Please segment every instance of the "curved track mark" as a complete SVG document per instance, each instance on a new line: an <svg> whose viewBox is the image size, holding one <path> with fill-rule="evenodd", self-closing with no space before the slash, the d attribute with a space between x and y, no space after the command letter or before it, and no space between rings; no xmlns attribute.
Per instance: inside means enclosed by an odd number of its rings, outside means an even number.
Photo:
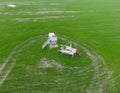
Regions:
<svg viewBox="0 0 120 93"><path fill-rule="evenodd" d="M84 50L89 57L91 58L93 67L94 67L94 72L93 77L89 86L86 90L86 93L105 93L108 90L112 90L110 89L115 88L111 91L115 93L116 91L114 83L114 78L112 76L112 71L109 70L108 66L107 66L105 61L104 61L103 57L98 54L97 51L87 45L83 44L77 44L77 43L73 41L68 41L70 40L66 38L68 37L60 36L59 37L60 39L73 44L76 46L77 46ZM4 62L4 64L3 64L1 69L0 70L0 76L2 71L8 63L11 58L14 57L14 58L9 68L7 69L5 74L1 76L4 77L0 79L0 86L1 86L7 77L14 66L16 59L17 59L17 55L20 55L19 54L20 50L21 52L22 47L28 44L29 44L30 41L39 39L47 35L39 35L41 36L36 36L31 38L16 46L13 50L8 56ZM18 54L15 56L14 55L14 54ZM89 48L86 48L87 47ZM107 87L107 90L106 89Z"/></svg>

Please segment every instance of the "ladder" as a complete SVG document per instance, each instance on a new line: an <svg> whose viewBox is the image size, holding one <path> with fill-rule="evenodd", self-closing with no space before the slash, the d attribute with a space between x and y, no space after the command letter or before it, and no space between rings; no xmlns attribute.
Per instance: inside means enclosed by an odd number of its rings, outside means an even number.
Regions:
<svg viewBox="0 0 120 93"><path fill-rule="evenodd" d="M42 45L42 49L44 49L45 48L47 44L49 44L50 39L49 39Z"/></svg>

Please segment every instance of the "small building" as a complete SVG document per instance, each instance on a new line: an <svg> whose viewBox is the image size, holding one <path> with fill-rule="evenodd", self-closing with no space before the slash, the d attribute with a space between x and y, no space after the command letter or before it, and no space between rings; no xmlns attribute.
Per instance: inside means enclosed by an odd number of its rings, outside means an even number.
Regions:
<svg viewBox="0 0 120 93"><path fill-rule="evenodd" d="M52 48L58 47L57 40L57 36L53 33L49 33L48 37L49 41L49 47Z"/></svg>
<svg viewBox="0 0 120 93"><path fill-rule="evenodd" d="M48 36L48 40L42 45L42 49L44 49L48 44L50 48L54 48L58 47L57 40L57 36L53 33L49 33Z"/></svg>

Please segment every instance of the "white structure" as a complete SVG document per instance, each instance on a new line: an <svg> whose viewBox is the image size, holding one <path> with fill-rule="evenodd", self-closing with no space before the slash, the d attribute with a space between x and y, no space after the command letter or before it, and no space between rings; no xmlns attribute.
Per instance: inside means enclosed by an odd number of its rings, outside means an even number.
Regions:
<svg viewBox="0 0 120 93"><path fill-rule="evenodd" d="M48 36L48 40L42 45L42 49L43 49L49 44L50 49L51 48L55 48L58 47L57 40L57 36L53 33L49 33Z"/></svg>
<svg viewBox="0 0 120 93"><path fill-rule="evenodd" d="M73 48L72 47L71 43L70 46L62 45L61 48L60 52L66 54L72 55L73 56L77 53L77 49Z"/></svg>
<svg viewBox="0 0 120 93"><path fill-rule="evenodd" d="M16 5L14 4L8 4L8 7L12 8L16 8Z"/></svg>

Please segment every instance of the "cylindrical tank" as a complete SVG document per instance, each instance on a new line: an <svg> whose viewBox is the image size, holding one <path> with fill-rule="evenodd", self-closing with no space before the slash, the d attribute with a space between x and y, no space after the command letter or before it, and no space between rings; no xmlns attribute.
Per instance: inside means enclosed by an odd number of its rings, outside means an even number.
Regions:
<svg viewBox="0 0 120 93"><path fill-rule="evenodd" d="M49 33L48 38L51 40L49 41L56 42L57 42L57 36L53 33Z"/></svg>

